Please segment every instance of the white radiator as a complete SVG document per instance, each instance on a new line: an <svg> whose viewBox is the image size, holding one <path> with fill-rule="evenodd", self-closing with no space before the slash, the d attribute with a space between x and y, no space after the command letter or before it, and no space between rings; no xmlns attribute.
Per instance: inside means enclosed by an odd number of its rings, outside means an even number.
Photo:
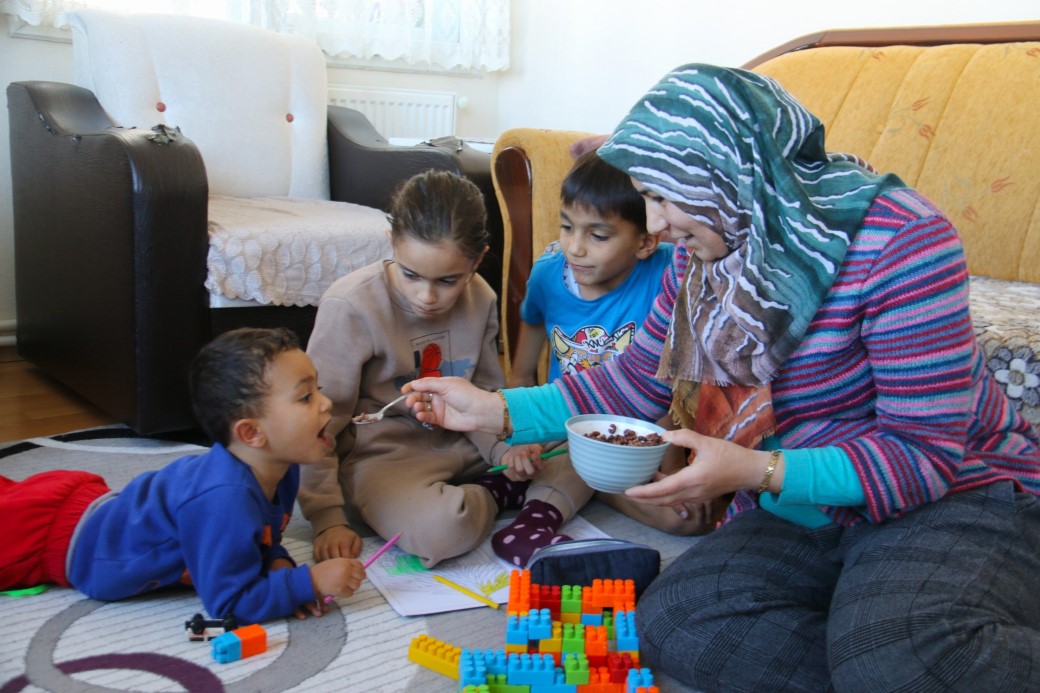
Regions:
<svg viewBox="0 0 1040 693"><path fill-rule="evenodd" d="M359 87L340 85L329 85L329 104L351 108L363 113L384 138L413 138L423 140L455 134L456 97L454 93L372 87Z"/></svg>

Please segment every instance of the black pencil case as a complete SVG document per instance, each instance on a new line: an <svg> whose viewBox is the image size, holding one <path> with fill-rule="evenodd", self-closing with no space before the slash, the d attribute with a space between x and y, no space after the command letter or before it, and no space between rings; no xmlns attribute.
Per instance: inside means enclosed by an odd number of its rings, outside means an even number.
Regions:
<svg viewBox="0 0 1040 693"><path fill-rule="evenodd" d="M637 599L659 573L661 560L659 551L648 546L612 538L591 538L564 542L536 549L527 565L532 583L551 586L575 585L580 586L592 585L595 579L630 579L634 581Z"/></svg>

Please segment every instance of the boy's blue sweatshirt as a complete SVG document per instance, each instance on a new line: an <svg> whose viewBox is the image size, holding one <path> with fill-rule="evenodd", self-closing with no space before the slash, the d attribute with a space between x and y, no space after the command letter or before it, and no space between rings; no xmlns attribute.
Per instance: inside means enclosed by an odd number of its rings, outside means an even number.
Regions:
<svg viewBox="0 0 1040 693"><path fill-rule="evenodd" d="M308 566L269 571L270 562L279 557L290 558L281 543L281 534L291 515L299 483L299 468L293 464L280 482L273 502L265 497L251 469L217 443L208 453L180 458L158 471L145 473L133 479L124 490L101 503L81 525L70 549L68 576L72 585L90 597L102 600L117 600L169 586L194 585L208 614L216 619L233 613L240 623L253 623L289 615L302 605L316 600Z"/></svg>

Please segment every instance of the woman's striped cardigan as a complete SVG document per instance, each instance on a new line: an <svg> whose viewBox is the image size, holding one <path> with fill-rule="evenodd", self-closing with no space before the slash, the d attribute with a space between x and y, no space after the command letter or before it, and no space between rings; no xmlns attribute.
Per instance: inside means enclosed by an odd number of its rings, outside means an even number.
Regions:
<svg viewBox="0 0 1040 693"><path fill-rule="evenodd" d="M850 457L865 491L867 519L874 522L893 517L951 493L1009 478L1026 491L1040 496L1040 437L1012 406L987 369L974 336L968 308L968 281L962 246L951 222L916 192L902 188L875 199L842 264L842 268L801 343L772 381L778 441L784 449L836 446ZM643 329L622 356L577 378L567 376L557 381L572 412L608 411L654 421L661 416L672 400L669 385L654 379L677 288L690 256L677 245L675 261ZM835 521L849 525L864 520L863 514L847 508L823 508ZM738 495L736 510L755 504L752 494Z"/></svg>

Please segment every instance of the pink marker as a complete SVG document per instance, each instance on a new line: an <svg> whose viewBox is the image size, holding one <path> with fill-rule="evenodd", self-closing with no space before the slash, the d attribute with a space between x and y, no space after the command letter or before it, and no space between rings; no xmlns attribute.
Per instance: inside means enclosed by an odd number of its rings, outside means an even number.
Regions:
<svg viewBox="0 0 1040 693"><path fill-rule="evenodd" d="M390 539L367 560L363 565L366 570L384 553L400 539L402 533L399 532ZM334 595L329 595L324 598L324 603L328 604L334 599Z"/></svg>
<svg viewBox="0 0 1040 693"><path fill-rule="evenodd" d="M402 533L399 532L390 539L367 560L363 565L366 570L384 553L398 541Z"/></svg>

